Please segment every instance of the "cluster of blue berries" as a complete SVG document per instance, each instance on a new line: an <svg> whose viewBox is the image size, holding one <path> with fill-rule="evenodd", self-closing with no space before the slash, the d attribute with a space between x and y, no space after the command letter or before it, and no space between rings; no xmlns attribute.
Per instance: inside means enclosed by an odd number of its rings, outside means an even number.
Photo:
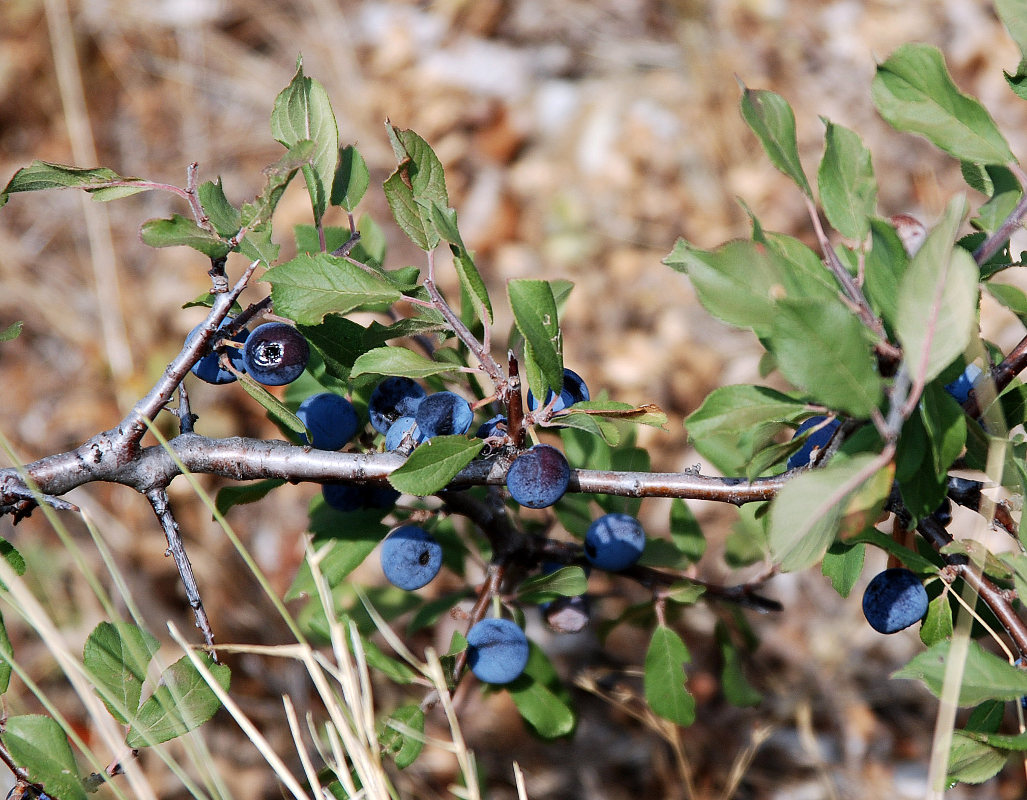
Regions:
<svg viewBox="0 0 1027 800"><path fill-rule="evenodd" d="M369 399L368 410L371 423L376 430L386 436L386 450L399 450L407 444L414 446L437 436L465 434L470 428L473 420L473 411L467 400L453 392L443 391L429 395L424 388L409 378L403 377L389 377L376 386Z"/></svg>
<svg viewBox="0 0 1027 800"><path fill-rule="evenodd" d="M227 348L230 363L238 372L246 372L255 380L265 385L276 386L288 384L297 379L306 367L310 354L309 344L304 336L293 326L280 322L267 322L250 331L243 329L231 337L231 341L242 344L241 348L233 347ZM211 344L210 351L201 357L191 368L191 372L203 381L213 384L231 383L236 380L235 375L221 365L217 348L222 341L216 337ZM202 324L192 330L185 341L188 346L199 335ZM219 330L227 328L234 322L234 318L228 317L219 325Z"/></svg>

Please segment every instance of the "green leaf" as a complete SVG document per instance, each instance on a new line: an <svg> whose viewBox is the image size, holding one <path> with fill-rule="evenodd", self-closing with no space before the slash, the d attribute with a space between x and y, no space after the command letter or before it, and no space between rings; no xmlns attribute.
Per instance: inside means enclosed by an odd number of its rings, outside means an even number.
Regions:
<svg viewBox="0 0 1027 800"><path fill-rule="evenodd" d="M706 588L704 585L685 579L676 582L666 589L664 595L668 601L683 605L694 605L705 594Z"/></svg>
<svg viewBox="0 0 1027 800"><path fill-rule="evenodd" d="M555 671L542 650L532 642L530 648L528 663L523 674L505 687L526 724L538 735L546 740L570 735L574 730L577 720L575 713L570 704L570 696L562 689Z"/></svg>
<svg viewBox="0 0 1027 800"><path fill-rule="evenodd" d="M823 557L821 568L824 575L829 578L835 591L843 598L847 597L860 576L864 564L865 552L865 545L861 543L851 543L836 541L830 545Z"/></svg>
<svg viewBox="0 0 1027 800"><path fill-rule="evenodd" d="M390 474L388 479L392 486L401 492L418 496L428 496L444 489L454 477L478 455L484 445L484 440L470 439L464 436L440 436L428 440L417 447L402 466Z"/></svg>
<svg viewBox="0 0 1027 800"><path fill-rule="evenodd" d="M202 228L192 220L175 213L170 219L152 219L142 224L140 236L145 245L157 248L176 246L188 246L211 258L225 257L231 250L230 246L216 234Z"/></svg>
<svg viewBox="0 0 1027 800"><path fill-rule="evenodd" d="M975 705L990 699L1010 701L1027 695L1027 672L984 650L976 641L970 640L957 705L964 707ZM949 660L951 640L944 640L917 655L905 666L892 674L894 678L916 679L922 681L934 695L940 697L945 674Z"/></svg>
<svg viewBox="0 0 1027 800"><path fill-rule="evenodd" d="M665 625L659 625L654 632L645 657L644 678L644 691L649 706L656 714L681 726L689 726L695 721L695 701L685 687L684 665L690 661L689 651L678 634Z"/></svg>
<svg viewBox="0 0 1027 800"><path fill-rule="evenodd" d="M32 782L44 787L48 795L63 800L86 800L86 793L81 782L74 756L66 735L58 723L50 717L41 715L23 715L6 718L0 738L15 764L25 769L31 777Z"/></svg>
<svg viewBox="0 0 1027 800"><path fill-rule="evenodd" d="M8 634L2 615L0 615L0 695L6 693L9 687L12 670L13 647Z"/></svg>
<svg viewBox="0 0 1027 800"><path fill-rule="evenodd" d="M262 499L274 489L286 484L285 479L266 479L239 485L227 486L220 488L216 496L215 505L219 513L223 515L234 506L256 502Z"/></svg>
<svg viewBox="0 0 1027 800"><path fill-rule="evenodd" d="M878 65L871 91L873 102L884 119L897 130L924 136L939 148L960 160L984 164L1005 164L1015 160L1008 145L992 118L978 101L960 92L953 82L939 49L919 42L901 45L884 63Z"/></svg>
<svg viewBox="0 0 1027 800"><path fill-rule="evenodd" d="M729 631L725 625L718 623L715 630L716 638L719 646L722 663L721 683L725 698L733 705L740 708L758 706L764 697L748 680L744 674L741 655L738 648L731 639Z"/></svg>
<svg viewBox="0 0 1027 800"><path fill-rule="evenodd" d="M152 188L148 186L136 187L115 185L142 181L138 178L121 176L109 168L79 168L38 160L34 160L30 166L19 169L0 194L0 207L4 206L12 193L58 189L77 188L94 193L100 199L113 199L117 196L122 197ZM103 191L117 187L117 192L113 193Z"/></svg>
<svg viewBox="0 0 1027 800"><path fill-rule="evenodd" d="M18 321L13 323L6 328L0 331L0 342L10 341L16 338L21 334L23 327L23 321Z"/></svg>
<svg viewBox="0 0 1027 800"><path fill-rule="evenodd" d="M966 418L959 403L941 386L934 384L925 387L919 410L929 440L933 471L940 477L944 475L962 451L966 441L967 431Z"/></svg>
<svg viewBox="0 0 1027 800"><path fill-rule="evenodd" d="M351 377L369 374L418 378L455 371L459 369L457 365L441 363L427 358L404 347L394 346L387 346L371 350L358 357L352 366Z"/></svg>
<svg viewBox="0 0 1027 800"><path fill-rule="evenodd" d="M986 165L984 169L991 187L989 200L978 208L976 217L970 223L979 230L990 232L997 230L1006 219L1014 210L1022 195L1022 191L1019 182L1011 170L1004 166Z"/></svg>
<svg viewBox="0 0 1027 800"><path fill-rule="evenodd" d="M272 420L282 428L309 439L310 433L302 421L283 403L265 388L246 373L236 372L239 383L245 391L265 409Z"/></svg>
<svg viewBox="0 0 1027 800"><path fill-rule="evenodd" d="M942 220L929 233L921 249L917 252L900 282L895 329L904 350L904 358L912 378L929 382L966 349L975 326L978 300L978 269L969 253L953 244L956 232L965 214L966 202L962 195L951 200Z"/></svg>
<svg viewBox="0 0 1027 800"><path fill-rule="evenodd" d="M425 714L417 704L408 704L398 708L385 720L379 733L378 741L383 752L391 756L399 769L404 769L414 763L422 751L424 743ZM413 735L405 729L409 729L420 735Z"/></svg>
<svg viewBox="0 0 1027 800"><path fill-rule="evenodd" d="M192 730L209 720L222 704L187 655L183 656L161 674L161 683L155 691L141 706L126 737L126 743L129 747L138 748L166 742ZM207 654L202 654L201 658L220 687L228 691L231 672L227 666L214 663Z"/></svg>
<svg viewBox="0 0 1027 800"><path fill-rule="evenodd" d="M629 403L602 399L598 400L579 401L553 417L553 421L562 424L570 417L576 415L586 415L594 417L601 417L615 421L624 421L663 429L667 422L667 414L654 404L647 404L640 406L634 406Z"/></svg>
<svg viewBox="0 0 1027 800"><path fill-rule="evenodd" d="M132 624L101 622L90 634L84 646L83 665L99 688L98 693L110 713L122 724L128 724L139 706L142 687L150 660L160 647L160 642L149 633Z"/></svg>
<svg viewBox="0 0 1027 800"><path fill-rule="evenodd" d="M1021 0L995 0L995 10L1009 34L1020 50L1022 57L1027 58L1027 9Z"/></svg>
<svg viewBox="0 0 1027 800"><path fill-rule="evenodd" d="M551 286L547 281L530 279L512 279L507 282L508 295L517 327L530 349L531 357L538 366L543 384L530 383L530 388L536 397L545 398L549 389L558 395L562 387L563 375L562 340L555 300Z"/></svg>
<svg viewBox="0 0 1027 800"><path fill-rule="evenodd" d="M242 225L251 230L260 230L269 224L271 217L287 186L291 182L297 171L310 165L313 157L315 145L311 140L303 140L296 143L276 162L263 170L266 180L264 189L252 202L244 204L241 211Z"/></svg>
<svg viewBox="0 0 1027 800"><path fill-rule="evenodd" d="M325 315L322 324L312 326L300 324L296 326L321 357L329 374L340 381L347 381L352 367L356 360L367 348L364 341L366 330L357 323L336 314Z"/></svg>
<svg viewBox="0 0 1027 800"><path fill-rule="evenodd" d="M265 272L262 280L272 283L272 299L276 312L303 325L316 325L322 322L327 314L344 314L366 304L393 303L401 299L401 294L387 282L342 258L319 252L310 254L302 254Z"/></svg>
<svg viewBox="0 0 1027 800"><path fill-rule="evenodd" d="M973 784L983 783L993 777L1004 768L1009 758L1007 754L981 741L973 734L955 729L949 756L947 780Z"/></svg>
<svg viewBox="0 0 1027 800"><path fill-rule="evenodd" d="M224 192L220 177L216 182L206 181L197 188L197 195L204 212L217 233L221 238L231 238L237 234L241 226L241 212L230 204Z"/></svg>
<svg viewBox="0 0 1027 800"><path fill-rule="evenodd" d="M453 255L454 265L462 287L475 302L474 310L484 324L491 324L493 320L493 310L486 286L474 262L473 256L464 244L457 225L457 212L453 209L443 207L433 201L428 208L431 221L441 238L448 242Z"/></svg>
<svg viewBox="0 0 1027 800"><path fill-rule="evenodd" d="M857 134L849 129L824 119L827 128L825 153L818 172L818 185L821 204L830 224L844 236L862 242L869 234L869 219L876 209L877 186L871 161L870 151L865 147Z"/></svg>
<svg viewBox="0 0 1027 800"><path fill-rule="evenodd" d="M585 593L588 588L588 581L583 569L578 566L567 566L548 574L540 574L523 581L517 589L517 601L526 604L538 604L552 601L563 596L577 596Z"/></svg>
<svg viewBox="0 0 1027 800"><path fill-rule="evenodd" d="M352 145L347 145L340 150L338 163L333 180L330 201L332 205L340 206L351 213L365 194L369 184L369 172L363 157Z"/></svg>
<svg viewBox="0 0 1027 800"><path fill-rule="evenodd" d="M701 559L705 551L707 543L700 525L691 509L684 500L675 497L671 502L669 526L671 539L676 547L690 562L694 563Z"/></svg>
<svg viewBox="0 0 1027 800"><path fill-rule="evenodd" d="M858 489L873 482L873 478L855 483L856 478L876 457L872 454L861 454L843 461L834 458L826 467L801 474L787 483L772 502L770 510L769 543L773 559L779 563L783 571L799 571L819 561L836 537L850 500ZM888 495L889 485L884 485L882 501Z"/></svg>
<svg viewBox="0 0 1027 800"><path fill-rule="evenodd" d="M339 135L336 120L327 92L321 83L303 74L302 59L298 59L296 72L290 84L276 97L271 117L271 132L276 141L288 148L303 140L310 140L315 145L309 162L303 169L314 212L315 222L319 222L325 211L332 189L339 156Z"/></svg>
<svg viewBox="0 0 1027 800"><path fill-rule="evenodd" d="M799 158L794 113L785 99L778 94L768 90L751 90L742 85L743 93L741 101L741 113L746 122L759 139L772 164L792 180L808 197L812 197L812 192Z"/></svg>
<svg viewBox="0 0 1027 800"><path fill-rule="evenodd" d="M431 204L437 204L443 208L448 208L449 202L442 165L427 142L412 131L399 129L388 122L387 130L399 164L395 172L385 181L384 188L386 199L397 223L416 246L426 251L432 250L439 243L439 233L431 221Z"/></svg>
<svg viewBox="0 0 1027 800"><path fill-rule="evenodd" d="M865 261L865 277L864 290L872 305L892 329L899 323L898 298L900 280L907 270L909 259L901 240L892 225L886 220L875 218L870 221L871 245Z"/></svg>
<svg viewBox="0 0 1027 800"><path fill-rule="evenodd" d="M953 633L953 621L950 600L946 593L943 593L930 602L926 616L920 627L920 639L928 648L940 642L950 639Z"/></svg>
<svg viewBox="0 0 1027 800"><path fill-rule="evenodd" d="M771 388L748 385L733 385L716 389L708 395L699 408L686 418L685 423L691 442L699 452L726 475L743 473L746 466L759 451L771 444L787 423L793 424L809 413L808 405Z"/></svg>

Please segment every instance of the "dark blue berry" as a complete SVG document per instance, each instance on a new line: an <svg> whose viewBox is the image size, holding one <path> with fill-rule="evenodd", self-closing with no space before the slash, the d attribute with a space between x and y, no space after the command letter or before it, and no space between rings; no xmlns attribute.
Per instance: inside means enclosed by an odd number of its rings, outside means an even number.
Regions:
<svg viewBox="0 0 1027 800"><path fill-rule="evenodd" d="M309 345L306 339L296 328L282 322L269 322L259 326L251 332L243 349L243 357L247 372L257 381L265 385L276 386L288 384L297 378L304 371L310 355Z"/></svg>
<svg viewBox="0 0 1027 800"><path fill-rule="evenodd" d="M800 449L789 458L786 465L788 469L808 466L811 457L815 448L823 448L827 446L841 423L839 419L835 418L809 435ZM805 420L794 433L793 439L799 437L807 431L824 423L827 417L819 415Z"/></svg>
<svg viewBox="0 0 1027 800"><path fill-rule="evenodd" d="M480 425L475 435L478 438L484 439L492 437L505 435L507 431L507 417L501 414L493 417Z"/></svg>
<svg viewBox="0 0 1027 800"><path fill-rule="evenodd" d="M969 364L957 379L944 386L945 390L960 404L964 403L968 399L969 394L975 383L979 379L982 374L981 368L974 364Z"/></svg>
<svg viewBox="0 0 1027 800"><path fill-rule="evenodd" d="M586 533L584 551L587 558L594 566L610 571L619 571L631 566L637 562L643 551L646 539L645 532L638 520L628 514L620 513L609 513L593 521Z"/></svg>
<svg viewBox="0 0 1027 800"><path fill-rule="evenodd" d="M451 392L445 391L430 395L418 405L414 416L419 430L426 440L439 436L464 434L468 431L473 420L473 412L468 402L460 396Z"/></svg>
<svg viewBox="0 0 1027 800"><path fill-rule="evenodd" d="M519 626L510 620L497 618L486 618L473 625L467 634L468 650L468 664L473 674L480 680L487 683L504 684L511 682L522 674L527 664L530 650L527 638Z"/></svg>
<svg viewBox="0 0 1027 800"><path fill-rule="evenodd" d="M430 533L417 526L407 525L395 529L383 541L380 554L381 565L386 578L394 585L402 589L411 590L419 589L431 581L439 573L442 563L442 548Z"/></svg>
<svg viewBox="0 0 1027 800"><path fill-rule="evenodd" d="M365 509L388 509L392 507L400 496L399 492L389 487L349 484L323 484L322 493L325 503L338 511L347 512Z"/></svg>
<svg viewBox="0 0 1027 800"><path fill-rule="evenodd" d="M215 350L218 343L218 337L216 333L210 344L209 351L192 366L190 371L203 381L213 384L227 384L236 380L236 376L231 372L220 365L220 356ZM239 348L226 348L231 363L238 371L245 371L242 352ZM192 329L186 340L187 347L197 337L203 327L202 323ZM232 337L232 341L241 343L246 341L249 331L244 329ZM225 318L219 326L219 330L226 328L233 322L235 318Z"/></svg>
<svg viewBox="0 0 1027 800"><path fill-rule="evenodd" d="M884 634L894 633L908 627L923 618L928 610L929 598L919 577L906 568L890 568L876 575L869 583L864 593L862 604L864 614L869 624L877 631Z"/></svg>
<svg viewBox="0 0 1027 800"><path fill-rule="evenodd" d="M404 377L389 377L378 384L371 394L368 404L369 417L372 425L379 433L386 434L393 423L402 416L414 416L419 405L426 397L425 389L411 379Z"/></svg>
<svg viewBox="0 0 1027 800"><path fill-rule="evenodd" d="M307 397L299 407L296 414L310 432L312 439L312 445L316 448L326 450L338 450L356 434L359 428L359 420L353 405L346 398L332 392L324 392Z"/></svg>
<svg viewBox="0 0 1027 800"><path fill-rule="evenodd" d="M507 473L506 484L513 499L521 505L531 508L542 508L552 506L563 496L569 484L570 470L567 460L561 451L549 445L538 444L516 456Z"/></svg>
<svg viewBox="0 0 1027 800"><path fill-rule="evenodd" d="M387 451L397 451L408 437L415 447L424 439L417 426L416 421L412 416L399 417L389 428L385 440L385 447Z"/></svg>
<svg viewBox="0 0 1027 800"><path fill-rule="evenodd" d="M565 368L563 375L563 387L559 397L553 405L553 412L560 411L578 402L590 400L590 395L587 386L582 378L572 370ZM538 406L537 400L529 389L527 396L527 403L529 410L534 411ZM551 401L554 395L553 391L549 390L546 397L547 404Z"/></svg>

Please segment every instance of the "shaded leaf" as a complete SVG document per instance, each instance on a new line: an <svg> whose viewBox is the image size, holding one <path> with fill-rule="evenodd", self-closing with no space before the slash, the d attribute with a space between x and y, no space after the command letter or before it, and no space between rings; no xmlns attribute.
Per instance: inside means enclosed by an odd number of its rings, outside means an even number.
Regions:
<svg viewBox="0 0 1027 800"><path fill-rule="evenodd" d="M175 213L170 219L151 219L144 223L140 230L140 237L146 245L157 248L176 246L188 246L211 258L219 258L227 255L231 249L229 245L214 233L202 228L192 220Z"/></svg>
<svg viewBox="0 0 1027 800"><path fill-rule="evenodd" d="M550 284L544 280L524 279L512 279L507 282L507 290L516 325L530 350L530 357L537 365L542 383L530 382L532 377L529 371L530 389L536 397L545 398L549 389L559 395L563 379L562 341L555 299Z"/></svg>
<svg viewBox="0 0 1027 800"><path fill-rule="evenodd" d="M369 185L369 172L363 157L352 145L347 145L341 149L332 185L330 201L332 205L340 206L346 210L352 212L363 197Z"/></svg>
<svg viewBox="0 0 1027 800"><path fill-rule="evenodd" d="M95 193L112 188L113 184L138 182L139 178L121 176L109 168L79 168L39 160L35 160L27 167L22 168L17 171L0 194L0 207L6 204L10 195L14 193L55 189L77 188ZM125 196L152 188L148 186L139 187L126 186L118 188L117 194L99 195L104 199L112 199L116 196Z"/></svg>
<svg viewBox="0 0 1027 800"><path fill-rule="evenodd" d="M132 624L101 622L88 637L83 649L83 664L93 680L103 691L98 693L111 714L122 724L128 724L139 705L142 687L150 660L160 647L159 641L149 633Z"/></svg>
<svg viewBox="0 0 1027 800"><path fill-rule="evenodd" d="M42 785L50 796L64 800L85 800L86 794L81 782L72 749L64 732L54 719L42 715L25 715L6 718L0 738L15 764L27 770L33 782Z"/></svg>
<svg viewBox="0 0 1027 800"><path fill-rule="evenodd" d="M536 575L523 581L517 589L517 598L519 602L527 604L536 604L550 602L562 596L576 596L586 593L588 586L588 581L584 571L580 566L566 566L551 573Z"/></svg>
<svg viewBox="0 0 1027 800"><path fill-rule="evenodd" d="M389 481L393 487L402 492L419 496L431 495L445 488L453 478L479 454L484 444L484 440L472 439L462 436L439 436L428 440L417 447L402 466L389 475Z"/></svg>
<svg viewBox="0 0 1027 800"><path fill-rule="evenodd" d="M379 733L378 741L383 751L391 756L399 769L404 769L414 763L422 750L424 743L425 714L417 704L408 704L398 708L385 720ZM413 735L405 729L410 729L419 735Z"/></svg>
<svg viewBox="0 0 1027 800"><path fill-rule="evenodd" d="M976 641L970 639L957 704L962 707L976 705L986 700L1016 700L1027 694L1027 672L984 650ZM921 680L935 696L940 697L950 654L951 640L943 640L916 656L905 666L894 673L891 677Z"/></svg>
<svg viewBox="0 0 1027 800"><path fill-rule="evenodd" d="M148 746L168 741L196 728L211 718L221 705L219 700L200 673L186 655L162 672L161 684L139 709L126 738L126 745L135 748ZM201 658L221 688L228 691L231 672L227 666L214 663L207 654L202 654Z"/></svg>
<svg viewBox="0 0 1027 800"><path fill-rule="evenodd" d="M681 726L689 726L695 721L695 701L685 687L684 665L690 661L689 651L678 634L665 625L659 625L654 632L647 651L645 660L644 689L648 704L655 713Z"/></svg>
<svg viewBox="0 0 1027 800"><path fill-rule="evenodd" d="M287 483L284 479L267 479L265 480L253 481L240 485L225 486L219 489L215 501L215 506L218 512L224 516L234 505L248 504L261 500L274 489Z"/></svg>

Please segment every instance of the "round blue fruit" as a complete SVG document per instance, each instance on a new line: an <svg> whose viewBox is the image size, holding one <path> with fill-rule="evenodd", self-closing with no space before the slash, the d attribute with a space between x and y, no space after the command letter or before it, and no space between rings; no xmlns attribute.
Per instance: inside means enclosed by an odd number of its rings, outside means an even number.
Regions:
<svg viewBox="0 0 1027 800"><path fill-rule="evenodd" d="M505 435L507 431L507 417L501 414L493 417L480 425L475 435L478 438L484 439L492 437Z"/></svg>
<svg viewBox="0 0 1027 800"><path fill-rule="evenodd" d="M309 359L310 351L308 342L298 330L290 325L279 322L269 322L259 326L250 333L243 349L243 357L247 372L257 381L265 385L278 386L290 383L302 374Z"/></svg>
<svg viewBox="0 0 1027 800"><path fill-rule="evenodd" d="M359 418L350 400L332 392L324 392L310 396L303 401L295 414L310 431L313 447L324 450L338 450L355 436L359 428Z"/></svg>
<svg viewBox="0 0 1027 800"><path fill-rule="evenodd" d="M862 604L864 614L871 627L882 634L891 634L906 628L923 618L928 611L929 597L919 577L906 568L890 568L876 575L869 583L864 593Z"/></svg>
<svg viewBox="0 0 1027 800"><path fill-rule="evenodd" d="M553 411L558 412L578 402L586 401L590 399L589 391L583 379L575 372L565 367L563 375L563 387L559 396L553 406ZM538 406L538 402L529 389L527 396L527 403L529 410L535 411ZM549 390L546 397L547 404L552 400L554 395L553 391Z"/></svg>
<svg viewBox="0 0 1027 800"><path fill-rule="evenodd" d="M841 423L839 419L835 418L808 436L800 449L789 458L786 465L788 469L808 466L811 457L815 448L822 448L827 446ZM807 431L824 423L827 418L821 414L810 418L801 423L793 436L793 440Z"/></svg>
<svg viewBox="0 0 1027 800"><path fill-rule="evenodd" d="M391 509L401 494L390 487L348 484L324 484L322 488L322 495L326 504L338 511L349 512L366 509Z"/></svg>
<svg viewBox="0 0 1027 800"><path fill-rule="evenodd" d="M218 385L230 383L236 380L236 376L232 372L220 366L220 355L214 350L219 338L215 335L210 344L210 351L196 362L191 368L191 372L205 382ZM240 371L245 371L242 352L239 348L227 348L229 358L233 366ZM186 341L187 346L193 342L203 327L202 323L192 329L188 335ZM240 343L245 342L249 334L249 330L243 329L232 337L232 341ZM233 322L235 318L225 318L219 326L219 330L226 328Z"/></svg>
<svg viewBox="0 0 1027 800"><path fill-rule="evenodd" d="M417 426L415 418L411 416L399 417L389 428L385 440L385 447L387 451L395 451L399 449L408 435L415 446L421 442L424 438Z"/></svg>
<svg viewBox="0 0 1027 800"><path fill-rule="evenodd" d="M553 505L563 496L567 489L570 477L570 467L563 453L554 447L544 444L537 444L516 457L507 472L506 484L512 498L521 505L531 508L545 508Z"/></svg>
<svg viewBox="0 0 1027 800"><path fill-rule="evenodd" d="M427 396L417 407L414 417L421 434L426 440L439 436L464 434L468 431L473 420L473 412L468 402L462 397L452 392L444 391Z"/></svg>
<svg viewBox="0 0 1027 800"><path fill-rule="evenodd" d="M473 625L467 634L468 650L468 664L473 674L481 681L494 684L506 684L514 680L522 674L527 664L529 656L529 646L527 638L519 626L511 620L496 618L486 618Z"/></svg>
<svg viewBox="0 0 1027 800"><path fill-rule="evenodd" d="M586 557L594 566L610 571L619 571L627 568L636 563L642 554L646 539L645 532L638 520L628 514L620 513L608 513L592 522L586 534L584 549Z"/></svg>
<svg viewBox="0 0 1027 800"><path fill-rule="evenodd" d="M410 378L402 377L389 377L377 385L369 398L368 411L371 424L379 433L386 434L393 423L401 417L414 415L419 405L426 398L426 390Z"/></svg>
<svg viewBox="0 0 1027 800"><path fill-rule="evenodd" d="M981 368L974 364L969 364L955 381L945 385L945 389L955 400L961 404L966 402L975 383L979 379L982 374Z"/></svg>
<svg viewBox="0 0 1027 800"><path fill-rule="evenodd" d="M439 572L442 564L442 548L432 535L420 527L408 525L394 529L383 541L380 553L381 565L386 578L394 585L405 590L413 590L421 588L431 581Z"/></svg>

